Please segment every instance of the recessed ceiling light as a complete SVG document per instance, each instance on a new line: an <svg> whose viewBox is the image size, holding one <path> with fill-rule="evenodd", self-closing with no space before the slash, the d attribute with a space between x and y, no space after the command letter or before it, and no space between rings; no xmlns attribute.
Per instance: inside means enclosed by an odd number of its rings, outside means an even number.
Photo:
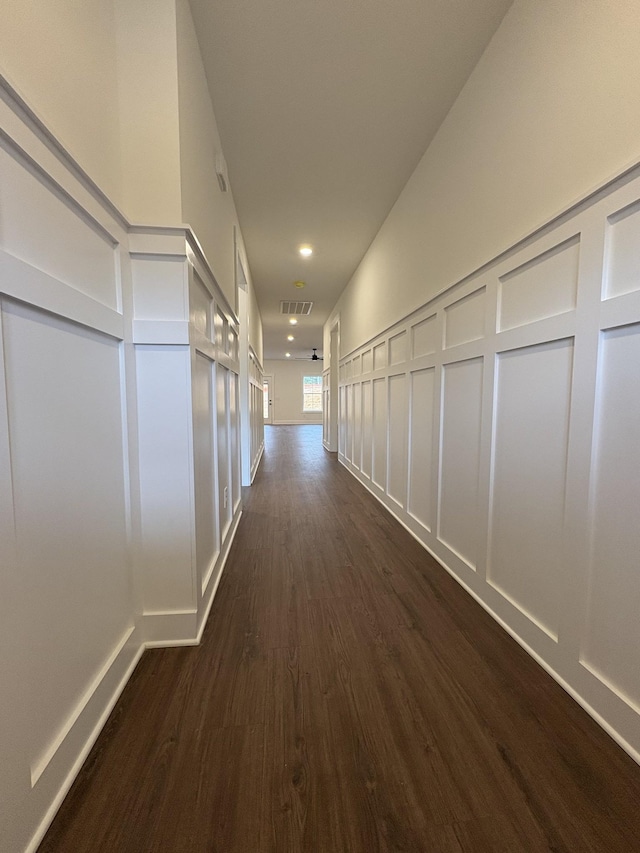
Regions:
<svg viewBox="0 0 640 853"><path fill-rule="evenodd" d="M313 254L313 250L311 246L309 245L303 245L299 247L299 253L304 257L308 257L312 255Z"/></svg>
<svg viewBox="0 0 640 853"><path fill-rule="evenodd" d="M298 321L294 318L290 318L289 320L289 324L294 325L296 325Z"/></svg>
<svg viewBox="0 0 640 853"><path fill-rule="evenodd" d="M294 282L294 286L299 289L304 288L305 286L305 282L300 280Z"/></svg>
<svg viewBox="0 0 640 853"><path fill-rule="evenodd" d="M288 352L285 354L286 358L290 358L291 356L292 355Z"/></svg>
<svg viewBox="0 0 640 853"><path fill-rule="evenodd" d="M288 341L292 341L294 340L294 336L292 335L288 335L287 338Z"/></svg>

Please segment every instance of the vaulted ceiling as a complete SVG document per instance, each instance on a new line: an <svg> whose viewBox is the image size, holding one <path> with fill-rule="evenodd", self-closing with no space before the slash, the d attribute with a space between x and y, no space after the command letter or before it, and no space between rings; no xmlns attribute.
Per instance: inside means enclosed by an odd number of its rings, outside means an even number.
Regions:
<svg viewBox="0 0 640 853"><path fill-rule="evenodd" d="M506 12L512 0L190 0L253 279L263 319L265 358L309 355L313 346L321 347L323 323L456 98ZM315 303L311 315L299 319L293 344L285 339L292 330L280 312L280 300L302 299ZM305 260L297 253L300 244L311 244L315 254ZM305 288L295 288L295 281L305 281Z"/></svg>

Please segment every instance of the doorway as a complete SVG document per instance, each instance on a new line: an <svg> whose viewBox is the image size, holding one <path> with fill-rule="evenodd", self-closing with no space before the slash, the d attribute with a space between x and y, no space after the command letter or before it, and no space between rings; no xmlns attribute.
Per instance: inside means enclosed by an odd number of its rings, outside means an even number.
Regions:
<svg viewBox="0 0 640 853"><path fill-rule="evenodd" d="M265 424L273 424L273 414L272 395L273 377L271 376L263 376L263 416Z"/></svg>

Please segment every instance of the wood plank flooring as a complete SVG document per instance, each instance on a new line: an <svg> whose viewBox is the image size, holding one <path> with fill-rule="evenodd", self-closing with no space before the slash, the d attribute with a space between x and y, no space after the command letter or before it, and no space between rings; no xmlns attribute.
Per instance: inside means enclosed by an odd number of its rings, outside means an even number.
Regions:
<svg viewBox="0 0 640 853"><path fill-rule="evenodd" d="M266 453L254 485L246 494L244 513L200 647L147 651L42 844L41 853L355 853L498 853L618 853L640 850L640 769L372 498L322 447L319 427L268 428Z"/></svg>

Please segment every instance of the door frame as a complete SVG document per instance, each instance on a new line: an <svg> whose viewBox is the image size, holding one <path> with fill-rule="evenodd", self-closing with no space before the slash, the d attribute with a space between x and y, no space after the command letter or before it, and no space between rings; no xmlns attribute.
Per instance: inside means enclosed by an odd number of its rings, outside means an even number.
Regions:
<svg viewBox="0 0 640 853"><path fill-rule="evenodd" d="M264 424L269 425L273 424L273 375L263 375L263 390L266 385L269 389L268 396L268 417L264 419Z"/></svg>

